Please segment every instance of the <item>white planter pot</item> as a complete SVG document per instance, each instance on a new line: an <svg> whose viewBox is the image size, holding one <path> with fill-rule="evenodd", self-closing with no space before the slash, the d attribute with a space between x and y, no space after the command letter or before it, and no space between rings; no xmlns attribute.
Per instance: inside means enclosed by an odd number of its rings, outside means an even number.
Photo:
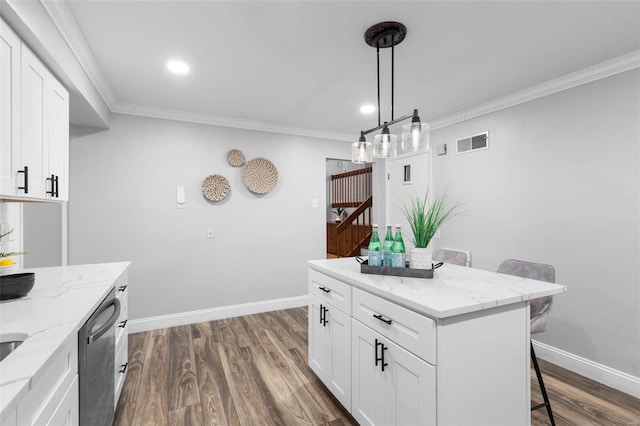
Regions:
<svg viewBox="0 0 640 426"><path fill-rule="evenodd" d="M411 249L410 256L410 268L417 269L432 269L432 248L430 244L427 248L415 248Z"/></svg>

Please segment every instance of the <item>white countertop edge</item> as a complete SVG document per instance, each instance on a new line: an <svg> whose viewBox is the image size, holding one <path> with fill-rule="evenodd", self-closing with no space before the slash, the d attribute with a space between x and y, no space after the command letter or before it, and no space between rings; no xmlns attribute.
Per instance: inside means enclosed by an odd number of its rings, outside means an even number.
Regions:
<svg viewBox="0 0 640 426"><path fill-rule="evenodd" d="M566 292L567 290L566 286L553 283L547 283L557 285L556 289L549 290L537 291L535 297L531 297L526 294L517 294L510 298L504 299L498 301L494 300L485 302L478 300L475 305L445 310L438 310L417 302L401 297L377 287L365 284L351 277L337 272L318 263L318 260L310 260L307 263L310 268L336 279L348 283L354 287L391 301L406 308L423 315L438 319L451 317L484 310L526 301L536 298L554 295ZM413 280L430 280L423 278L410 278Z"/></svg>

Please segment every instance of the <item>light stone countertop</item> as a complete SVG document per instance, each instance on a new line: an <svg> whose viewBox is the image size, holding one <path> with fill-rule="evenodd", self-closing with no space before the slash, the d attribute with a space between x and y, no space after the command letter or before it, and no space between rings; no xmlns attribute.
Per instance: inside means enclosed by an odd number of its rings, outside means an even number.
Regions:
<svg viewBox="0 0 640 426"><path fill-rule="evenodd" d="M25 333L29 336L20 346L0 363L0 420L13 409L29 389L32 382L43 372L48 361L55 355L59 348L71 338L77 338L77 332L108 294L117 280L129 268L130 262L111 263L43 268L25 269L24 272L35 272L35 286L26 297L0 302L0 334L13 333Z"/></svg>
<svg viewBox="0 0 640 426"><path fill-rule="evenodd" d="M307 261L310 268L412 310L436 319L450 317L525 301L545 296L566 292L566 286L482 270L449 264L445 264L434 271L434 278L428 279L368 274L360 273L360 266L354 258L340 258Z"/></svg>

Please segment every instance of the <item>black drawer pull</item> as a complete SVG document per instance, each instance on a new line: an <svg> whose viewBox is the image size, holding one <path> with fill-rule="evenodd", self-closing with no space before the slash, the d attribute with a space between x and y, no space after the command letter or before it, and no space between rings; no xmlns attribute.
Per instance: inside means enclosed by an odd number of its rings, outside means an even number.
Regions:
<svg viewBox="0 0 640 426"><path fill-rule="evenodd" d="M326 293L328 293L332 290L330 289L329 289L323 286L322 286L318 288L320 289L320 290Z"/></svg>
<svg viewBox="0 0 640 426"><path fill-rule="evenodd" d="M120 292L124 292L128 286L129 285L125 285L118 287L118 290L116 291Z"/></svg>
<svg viewBox="0 0 640 426"><path fill-rule="evenodd" d="M58 198L59 198L59 176L56 175L54 180L53 183L55 183L55 197ZM53 178L53 175L52 176Z"/></svg>
<svg viewBox="0 0 640 426"><path fill-rule="evenodd" d="M126 328L125 327L128 321L128 319L124 319L126 320L121 321L118 327L122 328Z"/></svg>
<svg viewBox="0 0 640 426"><path fill-rule="evenodd" d="M126 364L121 365L119 369L119 373L122 374L124 374L126 372L128 365L128 363L124 363Z"/></svg>
<svg viewBox="0 0 640 426"><path fill-rule="evenodd" d="M54 175L52 174L50 178L46 178L46 181L50 181L51 183L51 191L45 191L45 193L50 195L53 197L57 196L56 195L55 184L56 179Z"/></svg>
<svg viewBox="0 0 640 426"><path fill-rule="evenodd" d="M393 322L392 321L391 319L386 319L380 314L374 314L373 317L389 325Z"/></svg>
<svg viewBox="0 0 640 426"><path fill-rule="evenodd" d="M23 173L24 175L24 186L20 187L20 186L16 189L20 190L24 190L24 194L28 194L29 190L28 177L28 166L25 166L23 170L18 170L17 174L18 173Z"/></svg>

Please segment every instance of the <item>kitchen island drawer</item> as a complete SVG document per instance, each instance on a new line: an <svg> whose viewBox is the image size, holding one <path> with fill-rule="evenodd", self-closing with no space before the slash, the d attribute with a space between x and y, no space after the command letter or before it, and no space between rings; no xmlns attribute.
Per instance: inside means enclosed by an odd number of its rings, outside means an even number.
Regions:
<svg viewBox="0 0 640 426"><path fill-rule="evenodd" d="M348 315L351 315L351 286L344 283L333 278L313 270L309 270L309 294L316 296L321 300L329 303Z"/></svg>
<svg viewBox="0 0 640 426"><path fill-rule="evenodd" d="M434 320L359 289L353 288L353 317L362 323L398 344L417 356L433 365L436 365L436 324Z"/></svg>

